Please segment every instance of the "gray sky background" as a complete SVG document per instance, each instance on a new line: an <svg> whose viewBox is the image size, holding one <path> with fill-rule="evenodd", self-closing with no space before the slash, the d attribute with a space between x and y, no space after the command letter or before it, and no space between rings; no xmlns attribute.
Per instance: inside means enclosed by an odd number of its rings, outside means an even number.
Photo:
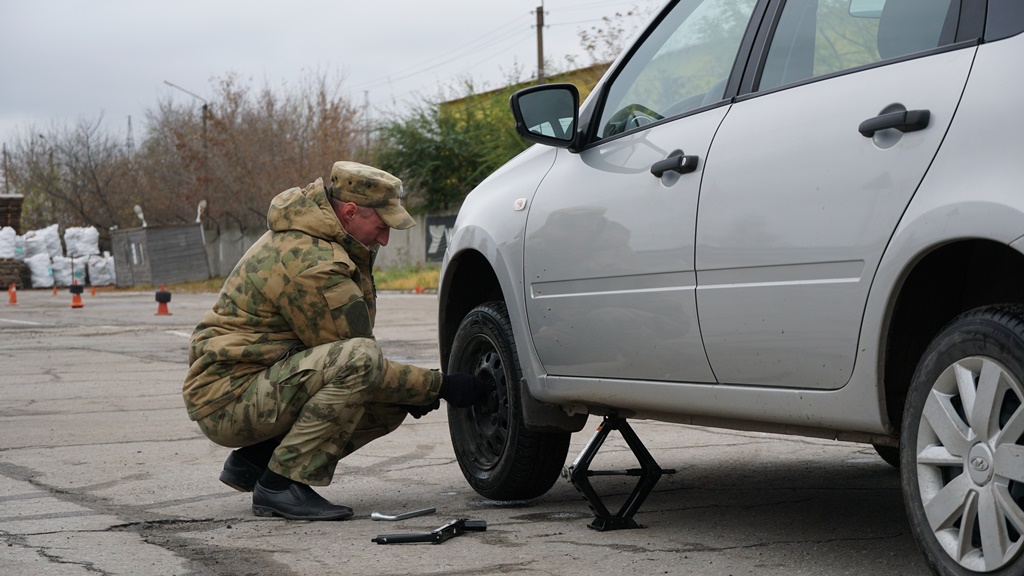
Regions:
<svg viewBox="0 0 1024 576"><path fill-rule="evenodd" d="M10 142L14 136L103 117L103 127L112 133L125 135L130 115L136 143L145 135L145 111L168 97L181 104L199 101L165 84L166 80L209 100L215 94L210 80L233 73L255 88L297 87L302 80L321 73L330 79L344 77L343 90L355 104L368 103L374 116L401 109L421 96L433 96L460 79L471 78L477 87L498 88L519 68L522 80L536 73L535 9L541 0L376 0L364 1L294 0L290 2L259 0L0 0L0 142ZM544 52L550 63L564 70L566 54L582 54L578 32L600 23L601 18L638 7L645 17L627 21L633 28L645 22L663 0L545 0Z"/></svg>

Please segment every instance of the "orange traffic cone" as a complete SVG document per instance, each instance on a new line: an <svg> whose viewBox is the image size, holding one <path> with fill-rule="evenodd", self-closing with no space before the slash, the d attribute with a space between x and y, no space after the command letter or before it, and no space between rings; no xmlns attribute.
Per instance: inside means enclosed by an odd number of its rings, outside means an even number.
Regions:
<svg viewBox="0 0 1024 576"><path fill-rule="evenodd" d="M158 303L158 312L154 315L171 315L168 309L168 304L171 299L171 293L165 290L165 285L161 285L161 289L156 292L156 300Z"/></svg>
<svg viewBox="0 0 1024 576"><path fill-rule="evenodd" d="M10 286L8 291L9 295L9 300L8 305L17 305L17 294L16 285L12 283Z"/></svg>
<svg viewBox="0 0 1024 576"><path fill-rule="evenodd" d="M81 295L84 291L84 287L78 284L77 279L75 279L72 286L70 287L70 291L73 295L72 303L70 308L83 308L84 304L82 300Z"/></svg>
<svg viewBox="0 0 1024 576"><path fill-rule="evenodd" d="M96 295L96 288L93 284L91 287L91 296L95 297Z"/></svg>
<svg viewBox="0 0 1024 576"><path fill-rule="evenodd" d="M56 284L54 284L53 289L53 296L57 296L58 294L58 289Z"/></svg>

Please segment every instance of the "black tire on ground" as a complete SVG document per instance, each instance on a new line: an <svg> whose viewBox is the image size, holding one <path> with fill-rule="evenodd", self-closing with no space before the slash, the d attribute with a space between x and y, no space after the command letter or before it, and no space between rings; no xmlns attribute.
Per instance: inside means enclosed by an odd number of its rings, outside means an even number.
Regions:
<svg viewBox="0 0 1024 576"><path fill-rule="evenodd" d="M889 446L873 444L873 447L879 457L885 462L897 470L900 468L900 452L899 448Z"/></svg>
<svg viewBox="0 0 1024 576"><path fill-rule="evenodd" d="M971 310L955 319L937 335L923 356L912 381L905 408L901 441L901 482L911 528L934 573L949 576L986 574L994 576L1024 575L1024 305L998 305Z"/></svg>
<svg viewBox="0 0 1024 576"><path fill-rule="evenodd" d="M522 420L519 382L522 376L512 330L504 302L488 302L475 307L462 321L454 339L447 373L471 373L496 384L486 401L469 408L448 408L449 427L455 453L462 472L473 489L484 497L497 500L516 500L534 498L545 494L558 478L565 463L571 434L530 432L526 428Z"/></svg>

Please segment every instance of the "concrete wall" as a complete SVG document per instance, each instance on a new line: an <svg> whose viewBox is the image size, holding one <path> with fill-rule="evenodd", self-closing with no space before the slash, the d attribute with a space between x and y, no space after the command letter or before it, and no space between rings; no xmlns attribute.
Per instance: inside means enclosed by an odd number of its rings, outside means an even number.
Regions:
<svg viewBox="0 0 1024 576"><path fill-rule="evenodd" d="M388 245L380 249L374 269L381 270L410 266L422 265L427 262L427 247L434 247L433 261L439 262L444 249L446 236L441 227L450 227L455 215L441 216L415 215L417 225L408 230L392 230ZM211 277L223 277L230 273L247 249L264 234L266 230L247 230L243 232L236 229L221 229L220 234L214 229L205 229L206 250L209 261Z"/></svg>

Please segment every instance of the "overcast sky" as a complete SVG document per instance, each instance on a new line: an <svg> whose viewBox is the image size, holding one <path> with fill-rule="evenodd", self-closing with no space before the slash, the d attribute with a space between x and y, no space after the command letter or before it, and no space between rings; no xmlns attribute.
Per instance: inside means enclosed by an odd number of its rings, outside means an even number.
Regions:
<svg viewBox="0 0 1024 576"><path fill-rule="evenodd" d="M73 126L79 119L96 120L103 114L103 126L111 132L125 134L130 115L136 142L144 135L145 111L168 97L181 104L198 101L165 83L170 82L204 98L213 99L212 79L234 73L255 88L295 87L310 74L344 78L343 89L355 104L368 103L375 115L416 101L417 95L432 96L461 78L472 78L475 85L496 88L519 67L527 77L536 73L536 9L541 0L334 0L5 0L0 0L0 141L9 142L16 133L43 132L55 124ZM544 48L548 61L565 69L565 54L581 54L579 31L600 24L600 18L635 8L649 16L664 0L545 0ZM647 19L630 21L633 28Z"/></svg>

